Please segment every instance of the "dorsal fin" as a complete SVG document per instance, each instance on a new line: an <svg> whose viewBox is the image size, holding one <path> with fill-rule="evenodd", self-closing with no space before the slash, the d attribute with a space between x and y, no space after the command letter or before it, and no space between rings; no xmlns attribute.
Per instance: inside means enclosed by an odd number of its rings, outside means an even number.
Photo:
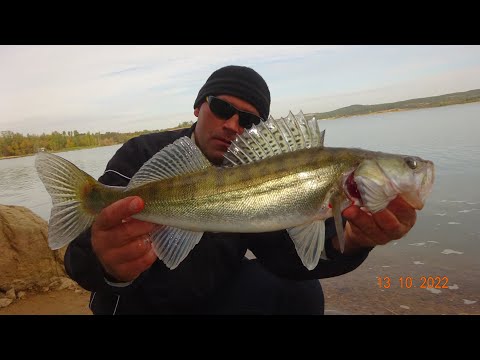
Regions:
<svg viewBox="0 0 480 360"><path fill-rule="evenodd" d="M290 111L286 118L274 119L271 115L268 120L245 130L243 134L238 136L231 144L228 150L224 155L225 160L223 164L233 166L252 162L284 153L312 147L323 148L324 132L319 130L318 122L314 119L307 121L301 110L296 116Z"/></svg>
<svg viewBox="0 0 480 360"><path fill-rule="evenodd" d="M143 185L147 183L173 177L184 174L204 169L212 165L190 138L185 136L176 140L158 152L141 167L131 180L127 187L127 190Z"/></svg>

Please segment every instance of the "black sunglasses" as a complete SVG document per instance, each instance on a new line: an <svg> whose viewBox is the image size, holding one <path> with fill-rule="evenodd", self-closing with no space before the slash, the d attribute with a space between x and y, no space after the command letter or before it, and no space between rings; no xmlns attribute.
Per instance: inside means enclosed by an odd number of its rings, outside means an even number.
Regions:
<svg viewBox="0 0 480 360"><path fill-rule="evenodd" d="M236 114L240 115L239 116L239 125L244 128L249 129L253 124L258 125L260 122L265 120L259 116L252 113L241 110L238 109L231 104L225 101L214 96L207 96L206 100L209 105L210 109L214 115L223 120L227 120Z"/></svg>

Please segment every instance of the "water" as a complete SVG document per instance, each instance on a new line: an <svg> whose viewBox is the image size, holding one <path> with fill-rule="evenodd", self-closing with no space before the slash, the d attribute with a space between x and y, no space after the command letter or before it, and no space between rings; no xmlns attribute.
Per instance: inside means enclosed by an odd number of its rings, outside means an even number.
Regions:
<svg viewBox="0 0 480 360"><path fill-rule="evenodd" d="M417 223L406 237L383 246L377 246L368 258L358 269L336 278L321 280L326 290L326 306L350 313L449 314L480 314L480 210L480 195L478 188L480 181L480 103L388 113L321 121L321 128L326 129L325 146L361 147L366 149L415 155L434 161L436 168L436 177L434 187L423 210L418 212ZM26 206L48 221L51 206L50 198L39 179L33 166L34 156L0 160L0 204ZM107 163L120 145L60 153L58 154L73 162L83 170L97 178L102 174ZM440 289L422 287L423 276L439 283ZM391 285L386 289L385 282L389 280ZM412 287L406 286L411 279ZM331 294L340 294L344 295L337 297Z"/></svg>
<svg viewBox="0 0 480 360"><path fill-rule="evenodd" d="M326 285L337 290L348 291L352 288L358 289L363 302L368 305L359 308L357 303L348 302L354 295L336 299L333 307L346 307L350 313L362 313L437 314L480 314L480 193L478 189L480 181L480 103L386 113L324 121L320 122L322 129L326 129L325 146L361 147L366 149L415 155L431 160L435 163L435 184L425 206L417 215L417 222L410 232L402 239L374 249L365 263L358 269L342 277L325 280ZM440 288L422 288L424 278L428 281L438 283ZM406 287L405 279L411 277L412 287ZM391 281L390 288L385 288L385 281Z"/></svg>
<svg viewBox="0 0 480 360"><path fill-rule="evenodd" d="M51 198L45 189L34 167L35 156L6 159L0 160L0 204L5 205L19 205L27 207L44 219L48 221L50 215L51 205ZM56 154L70 161L89 174L96 178L102 175L105 169L107 163L121 145L115 145L111 146L90 149L86 149L75 151L60 152Z"/></svg>

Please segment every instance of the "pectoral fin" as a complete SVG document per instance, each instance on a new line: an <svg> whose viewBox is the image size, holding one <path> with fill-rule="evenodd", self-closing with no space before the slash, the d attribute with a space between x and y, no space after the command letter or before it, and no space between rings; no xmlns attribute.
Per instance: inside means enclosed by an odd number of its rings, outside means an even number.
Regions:
<svg viewBox="0 0 480 360"><path fill-rule="evenodd" d="M332 207L332 208L338 241L339 242L340 250L343 253L345 249L345 240L343 222L341 213L344 208L345 203L346 199L343 194L336 193L332 195L330 202Z"/></svg>
<svg viewBox="0 0 480 360"><path fill-rule="evenodd" d="M159 259L163 261L168 268L172 270L176 268L185 258L199 241L203 235L203 232L197 232L185 230L168 226L159 226L151 233L152 245Z"/></svg>
<svg viewBox="0 0 480 360"><path fill-rule="evenodd" d="M317 265L323 250L324 250L325 234L325 224L324 220L318 220L311 223L287 229L288 232L295 246L297 253L305 267L309 270L314 269Z"/></svg>

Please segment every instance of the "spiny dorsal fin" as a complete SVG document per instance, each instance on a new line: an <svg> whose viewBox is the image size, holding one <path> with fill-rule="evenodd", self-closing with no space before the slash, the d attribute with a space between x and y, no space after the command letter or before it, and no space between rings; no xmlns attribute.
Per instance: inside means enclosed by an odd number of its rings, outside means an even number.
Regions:
<svg viewBox="0 0 480 360"><path fill-rule="evenodd" d="M231 144L227 152L224 154L225 160L224 164L234 166L248 163L256 161L283 153L312 147L323 148L324 131L320 131L317 120L313 119L308 122L301 110L296 116L290 111L286 118L274 119L271 115L268 120L245 130L243 134L238 136Z"/></svg>
<svg viewBox="0 0 480 360"><path fill-rule="evenodd" d="M178 139L158 152L140 168L131 180L127 187L127 190L137 187L150 182L174 177L180 175L197 171L212 165L190 138L186 136Z"/></svg>

